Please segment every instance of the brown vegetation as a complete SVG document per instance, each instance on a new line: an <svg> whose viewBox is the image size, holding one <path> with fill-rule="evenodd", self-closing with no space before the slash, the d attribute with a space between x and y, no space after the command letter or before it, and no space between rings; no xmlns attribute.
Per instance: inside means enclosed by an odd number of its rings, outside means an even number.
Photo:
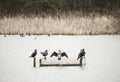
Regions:
<svg viewBox="0 0 120 82"><path fill-rule="evenodd" d="M60 34L81 35L85 35L107 34L120 34L120 21L118 19L111 15L100 15L91 13L91 14L83 16L82 14L76 14L71 13L67 14L63 14L58 16L52 17L54 16L47 16L41 17L43 16L24 17L20 16L14 17L4 17L0 19L0 34L33 34L40 34L38 35L45 34Z"/></svg>

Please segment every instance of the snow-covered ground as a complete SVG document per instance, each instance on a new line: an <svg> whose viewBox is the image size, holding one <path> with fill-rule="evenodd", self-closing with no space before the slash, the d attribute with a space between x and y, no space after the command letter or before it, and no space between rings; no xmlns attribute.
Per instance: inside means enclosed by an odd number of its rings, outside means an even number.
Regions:
<svg viewBox="0 0 120 82"><path fill-rule="evenodd" d="M50 37L45 35L37 36L29 36L21 37L18 35L13 35L15 36L10 35L6 37L2 35L0 35L0 82L120 82L120 35L113 35L85 36L66 36L58 35L50 36ZM49 57L53 51L57 51L60 49L68 54L70 60L74 59L76 59L79 53L81 48L84 48L86 52L86 60L84 60L87 64L83 67L40 67L39 69L38 59L43 58L40 53L40 52L45 50L48 49L49 55L47 58L49 59ZM37 66L35 69L32 65L33 60L29 57L34 50L35 49L37 49L38 53L36 59L37 57ZM53 60L57 61L57 58L53 57Z"/></svg>

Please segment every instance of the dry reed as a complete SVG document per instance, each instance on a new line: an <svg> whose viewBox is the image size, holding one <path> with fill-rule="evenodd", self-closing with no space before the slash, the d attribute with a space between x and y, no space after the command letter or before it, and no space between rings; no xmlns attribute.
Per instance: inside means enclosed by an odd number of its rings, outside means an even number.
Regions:
<svg viewBox="0 0 120 82"><path fill-rule="evenodd" d="M109 15L109 16L104 15L100 16L101 15L89 16L81 16L73 15L69 14L68 16L52 17L53 16L37 17L23 17L19 16L15 17L5 17L0 19L0 34L69 34L78 35L101 34L120 34L120 30L119 21L115 18L114 17Z"/></svg>

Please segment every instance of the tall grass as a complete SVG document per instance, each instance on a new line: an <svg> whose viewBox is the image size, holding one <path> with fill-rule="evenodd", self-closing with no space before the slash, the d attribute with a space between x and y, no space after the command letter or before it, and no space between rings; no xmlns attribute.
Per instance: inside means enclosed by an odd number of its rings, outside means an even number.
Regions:
<svg viewBox="0 0 120 82"><path fill-rule="evenodd" d="M66 15L56 16L54 17L50 16L40 17L42 16L36 17L24 17L20 16L14 17L5 17L0 19L0 34L70 34L81 35L86 34L84 35L93 34L120 34L120 21L118 20L114 17L110 15L109 16L103 15L94 15L82 16L70 14Z"/></svg>

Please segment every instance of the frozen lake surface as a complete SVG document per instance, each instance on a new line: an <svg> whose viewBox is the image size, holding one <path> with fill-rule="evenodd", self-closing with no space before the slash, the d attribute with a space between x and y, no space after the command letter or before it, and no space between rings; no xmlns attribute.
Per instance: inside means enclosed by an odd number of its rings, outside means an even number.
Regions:
<svg viewBox="0 0 120 82"><path fill-rule="evenodd" d="M56 35L50 36L50 37L45 35L37 36L29 36L21 37L18 35L13 35L15 36L10 35L6 37L2 35L0 35L0 82L120 82L120 35L112 35L84 36L68 36ZM43 58L40 53L40 52L45 50L48 49L49 54L48 59L52 52L61 49L62 53L64 50L68 55L70 60L74 59L75 61L79 53L81 48L84 48L86 52L86 59L83 61L86 62L86 65L82 67L43 67L39 68L38 60L39 58ZM37 49L38 53L36 59L37 57L37 66L36 68L32 67L32 58L28 58L34 50L35 49ZM57 58L53 57L53 60L57 60ZM62 58L66 60L68 59Z"/></svg>

